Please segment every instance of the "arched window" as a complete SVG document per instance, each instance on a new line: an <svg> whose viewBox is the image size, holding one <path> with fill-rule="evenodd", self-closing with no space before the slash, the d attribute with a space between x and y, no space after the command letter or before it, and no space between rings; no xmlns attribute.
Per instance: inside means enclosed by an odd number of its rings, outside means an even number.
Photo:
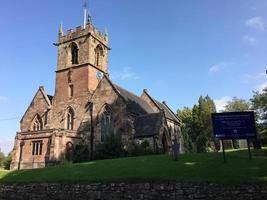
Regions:
<svg viewBox="0 0 267 200"><path fill-rule="evenodd" d="M41 117L37 114L34 119L32 123L32 130L35 131L39 131L43 129L43 125Z"/></svg>
<svg viewBox="0 0 267 200"><path fill-rule="evenodd" d="M72 44L71 42L71 52L72 64L78 64L78 48L77 44L73 42Z"/></svg>
<svg viewBox="0 0 267 200"><path fill-rule="evenodd" d="M101 61L101 56L103 56L103 49L101 45L97 45L97 47L95 49L95 66L100 66L102 64Z"/></svg>
<svg viewBox="0 0 267 200"><path fill-rule="evenodd" d="M101 141L103 142L105 139L107 135L111 134L113 130L112 123L112 116L111 109L107 106L106 105L106 110L102 113L101 120Z"/></svg>
<svg viewBox="0 0 267 200"><path fill-rule="evenodd" d="M67 129L69 130L73 130L74 128L74 112L72 108L69 108L67 114Z"/></svg>

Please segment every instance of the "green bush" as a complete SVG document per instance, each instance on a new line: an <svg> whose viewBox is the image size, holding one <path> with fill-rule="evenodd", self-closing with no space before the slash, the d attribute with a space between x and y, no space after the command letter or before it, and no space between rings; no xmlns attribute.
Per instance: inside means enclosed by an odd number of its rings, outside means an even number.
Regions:
<svg viewBox="0 0 267 200"><path fill-rule="evenodd" d="M235 149L239 149L239 141L237 140L232 140L234 150Z"/></svg>
<svg viewBox="0 0 267 200"><path fill-rule="evenodd" d="M208 141L207 137L203 135L199 135L196 140L196 144L197 150L198 153L202 152L206 152L207 150L207 145Z"/></svg>
<svg viewBox="0 0 267 200"><path fill-rule="evenodd" d="M3 161L5 160L5 156L3 152L0 151L0 168L4 167L3 166Z"/></svg>
<svg viewBox="0 0 267 200"><path fill-rule="evenodd" d="M149 142L147 140L143 140L141 144L137 144L136 142L133 142L133 149L130 155L131 156L136 156L145 155L154 154L154 153L151 148Z"/></svg>
<svg viewBox="0 0 267 200"><path fill-rule="evenodd" d="M10 154L4 159L3 164L4 169L9 170L10 169L10 165L12 160L12 158Z"/></svg>
<svg viewBox="0 0 267 200"><path fill-rule="evenodd" d="M116 158L121 157L126 155L126 153L124 149L123 150L123 146L120 135L119 135L112 133L108 134L110 135L106 135L104 142L100 143L97 144L95 149L94 158L95 159L101 159Z"/></svg>
<svg viewBox="0 0 267 200"><path fill-rule="evenodd" d="M189 134L189 128L187 128L184 126L182 126L181 131L183 138L185 150L185 152L195 152L195 146Z"/></svg>
<svg viewBox="0 0 267 200"><path fill-rule="evenodd" d="M73 161L74 163L85 162L90 160L90 152L88 146L89 145L81 144L77 144L74 149L73 157Z"/></svg>

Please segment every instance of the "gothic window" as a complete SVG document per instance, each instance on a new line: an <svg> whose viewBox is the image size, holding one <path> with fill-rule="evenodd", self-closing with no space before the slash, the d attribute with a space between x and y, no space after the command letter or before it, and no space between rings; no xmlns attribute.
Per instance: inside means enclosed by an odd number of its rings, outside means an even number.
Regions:
<svg viewBox="0 0 267 200"><path fill-rule="evenodd" d="M100 66L101 64L101 56L103 56L103 47L102 49L101 45L97 45L97 47L95 49L95 66Z"/></svg>
<svg viewBox="0 0 267 200"><path fill-rule="evenodd" d="M74 126L74 112L72 108L69 108L67 114L67 129L69 130L73 130Z"/></svg>
<svg viewBox="0 0 267 200"><path fill-rule="evenodd" d="M102 143L104 141L106 136L112 133L113 128L112 125L112 115L111 110L110 108L106 108L106 109L103 113L101 119L101 139Z"/></svg>
<svg viewBox="0 0 267 200"><path fill-rule="evenodd" d="M32 155L42 155L42 149L43 143L40 139L40 141L33 141L32 144Z"/></svg>
<svg viewBox="0 0 267 200"><path fill-rule="evenodd" d="M32 125L32 130L35 131L39 131L43 129L43 125L41 117L37 114L34 119Z"/></svg>
<svg viewBox="0 0 267 200"><path fill-rule="evenodd" d="M78 64L78 48L77 44L73 42L71 45L71 52L72 64Z"/></svg>

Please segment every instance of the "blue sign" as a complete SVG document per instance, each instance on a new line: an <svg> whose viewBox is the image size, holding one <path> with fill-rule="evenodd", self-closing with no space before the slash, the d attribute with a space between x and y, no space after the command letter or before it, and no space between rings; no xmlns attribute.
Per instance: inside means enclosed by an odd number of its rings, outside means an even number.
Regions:
<svg viewBox="0 0 267 200"><path fill-rule="evenodd" d="M224 113L213 113L212 116L213 128L214 136L219 139L223 140L232 139L247 139L256 138L256 128L255 123L254 112L226 112Z"/></svg>

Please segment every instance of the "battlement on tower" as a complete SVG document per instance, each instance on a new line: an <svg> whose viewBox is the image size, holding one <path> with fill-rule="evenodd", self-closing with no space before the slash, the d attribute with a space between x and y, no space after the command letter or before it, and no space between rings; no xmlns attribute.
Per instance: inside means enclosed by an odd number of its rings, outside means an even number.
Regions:
<svg viewBox="0 0 267 200"><path fill-rule="evenodd" d="M106 46L108 46L108 34L100 31L95 27L92 24L90 20L89 19L85 27L85 28L82 26L77 26L75 30L71 29L68 29L65 35L63 31L61 26L58 36L58 43L60 44L64 43L69 42L72 40L86 36L91 36L96 39L98 40Z"/></svg>

